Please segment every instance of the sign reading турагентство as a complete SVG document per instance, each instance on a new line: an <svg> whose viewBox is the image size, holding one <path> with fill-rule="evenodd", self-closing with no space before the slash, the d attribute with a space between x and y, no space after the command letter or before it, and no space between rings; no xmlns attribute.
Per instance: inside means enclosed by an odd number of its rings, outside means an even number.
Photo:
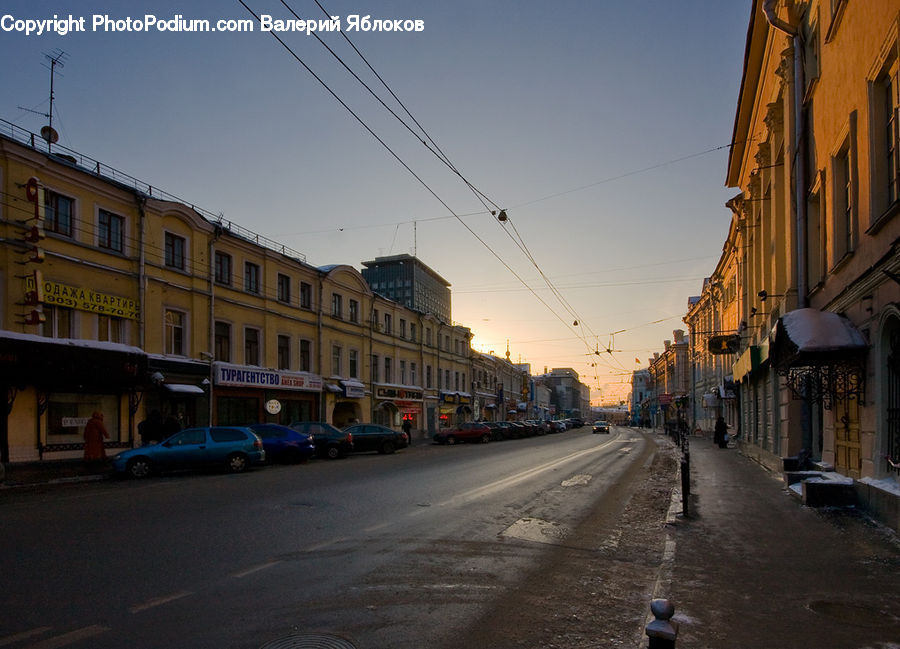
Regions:
<svg viewBox="0 0 900 649"><path fill-rule="evenodd" d="M215 384L219 386L262 388L321 392L323 385L322 378L315 374L249 367L217 362L215 366Z"/></svg>

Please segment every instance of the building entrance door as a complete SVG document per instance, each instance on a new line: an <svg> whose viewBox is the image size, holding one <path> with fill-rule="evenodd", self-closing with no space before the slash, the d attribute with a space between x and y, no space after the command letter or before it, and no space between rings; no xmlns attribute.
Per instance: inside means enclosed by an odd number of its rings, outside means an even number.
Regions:
<svg viewBox="0 0 900 649"><path fill-rule="evenodd" d="M843 475L857 479L861 477L861 455L859 413L859 404L857 399L846 399L836 403L835 412L835 469Z"/></svg>

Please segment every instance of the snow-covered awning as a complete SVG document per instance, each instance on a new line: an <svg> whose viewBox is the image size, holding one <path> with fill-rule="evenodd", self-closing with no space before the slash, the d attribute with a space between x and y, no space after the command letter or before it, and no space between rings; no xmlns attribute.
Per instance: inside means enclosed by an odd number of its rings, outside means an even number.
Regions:
<svg viewBox="0 0 900 649"><path fill-rule="evenodd" d="M779 318L775 328L770 354L777 366L784 367L806 365L827 365L843 359L855 359L866 354L869 346L860 331L845 317L836 313L810 308L804 308L788 312Z"/></svg>
<svg viewBox="0 0 900 649"><path fill-rule="evenodd" d="M163 386L168 392L183 394L205 394L204 390L199 386L188 384L165 383Z"/></svg>
<svg viewBox="0 0 900 649"><path fill-rule="evenodd" d="M778 320L772 337L769 356L775 368L784 377L795 398L821 402L826 409L830 409L836 400L857 399L861 402L865 394L865 363L869 346L861 332L845 317L836 313L809 308L803 308L786 313Z"/></svg>

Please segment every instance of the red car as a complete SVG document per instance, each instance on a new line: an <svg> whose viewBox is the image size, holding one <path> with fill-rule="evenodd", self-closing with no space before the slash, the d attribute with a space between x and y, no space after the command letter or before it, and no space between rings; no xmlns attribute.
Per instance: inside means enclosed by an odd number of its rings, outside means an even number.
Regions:
<svg viewBox="0 0 900 649"><path fill-rule="evenodd" d="M464 423L454 428L444 429L434 436L435 443L452 445L458 442L463 442L468 441L486 443L491 441L492 434L490 429L485 424L471 422Z"/></svg>

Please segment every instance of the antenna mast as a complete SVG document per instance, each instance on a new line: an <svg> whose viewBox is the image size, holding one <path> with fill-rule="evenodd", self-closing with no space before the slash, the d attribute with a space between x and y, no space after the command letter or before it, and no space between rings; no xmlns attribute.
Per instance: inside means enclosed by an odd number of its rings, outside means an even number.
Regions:
<svg viewBox="0 0 900 649"><path fill-rule="evenodd" d="M51 54L45 53L44 56L50 61L50 92L49 123L48 132L46 137L48 144L48 153L53 143L58 137L54 139L54 133L52 125L53 117L54 89L54 79L56 66L64 67L65 59L68 55L62 50L57 48Z"/></svg>

